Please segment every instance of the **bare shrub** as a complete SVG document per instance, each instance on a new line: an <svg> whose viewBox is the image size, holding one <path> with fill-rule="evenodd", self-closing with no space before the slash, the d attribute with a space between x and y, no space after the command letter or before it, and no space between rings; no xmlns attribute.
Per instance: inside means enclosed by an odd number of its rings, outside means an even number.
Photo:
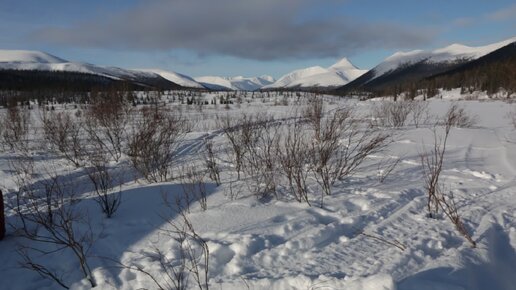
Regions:
<svg viewBox="0 0 516 290"><path fill-rule="evenodd" d="M396 158L393 160L390 158L386 160L379 162L378 167L378 173L379 183L383 183L399 164L402 160L401 156L400 158Z"/></svg>
<svg viewBox="0 0 516 290"><path fill-rule="evenodd" d="M412 114L411 114L413 125L417 128L426 123L430 120L429 107L429 103L425 101L411 101L412 109Z"/></svg>
<svg viewBox="0 0 516 290"><path fill-rule="evenodd" d="M64 112L52 112L44 112L42 116L43 134L43 139L45 143L51 145L52 149L59 153L68 161L77 167L84 165L84 159L86 155L86 147L82 138L83 136L83 131L79 120L70 113Z"/></svg>
<svg viewBox="0 0 516 290"><path fill-rule="evenodd" d="M3 131L2 129L3 140L10 148L11 150L15 150L20 152L28 150L29 142L29 132L31 124L31 120L30 111L25 108L19 108L18 106L14 106L8 108L3 120L2 119Z"/></svg>
<svg viewBox="0 0 516 290"><path fill-rule="evenodd" d="M304 134L305 130L302 120L296 119L287 127L287 131L284 138L281 139L278 143L277 154L280 168L287 180L290 190L298 202L305 202L310 206L310 202L308 196L308 188L306 182L310 172L307 160L310 160L310 145Z"/></svg>
<svg viewBox="0 0 516 290"><path fill-rule="evenodd" d="M176 277L175 281L178 283L173 288L180 289L179 285L184 285L184 289L189 289L195 287L201 290L209 290L209 248L206 242L201 236L197 234L191 222L187 217L185 211L180 211L181 220L181 224L175 223L169 219L168 223L172 228L163 231L178 242L179 261L169 260L157 251L162 269L167 273L169 277ZM192 279L195 286L190 286Z"/></svg>
<svg viewBox="0 0 516 290"><path fill-rule="evenodd" d="M110 155L113 160L118 161L121 157L124 150L123 143L127 126L131 116L131 108L126 100L126 96L121 92L110 92L104 96L93 99L93 102L85 112L84 127L90 139L98 150L106 152Z"/></svg>
<svg viewBox="0 0 516 290"><path fill-rule="evenodd" d="M378 132L374 128L367 126L361 126L360 120L353 115L351 108L345 107L329 113L325 116L321 118L313 118L308 120L314 131L311 147L311 153L313 157L312 165L315 176L318 183L322 189L321 204L322 206L324 195L331 195L331 188L337 180L341 180L355 171L369 155L376 153L382 150L389 141L390 134L387 132Z"/></svg>
<svg viewBox="0 0 516 290"><path fill-rule="evenodd" d="M443 167L444 155L446 151L446 145L452 126L457 126L457 124L471 124L468 116L464 117L463 111L453 104L448 111L444 118L444 137L438 137L434 127L434 145L432 151L426 154L421 153L420 156L425 179L425 189L427 193L427 208L429 217L436 218L441 209L443 212L454 225L459 233L470 243L472 247L476 247L476 244L465 227L458 212L457 206L454 200L453 194L446 195L440 182L440 176Z"/></svg>
<svg viewBox="0 0 516 290"><path fill-rule="evenodd" d="M92 287L96 287L96 282L92 274L88 261L88 252L93 244L93 236L88 217L78 206L79 201L73 194L73 185L64 181L62 177L52 174L49 178L41 182L41 186L37 186L31 181L30 176L21 179L24 183L19 185L19 190L16 195L16 201L11 207L16 213L23 225L20 229L23 237L31 241L31 246L19 245L18 252L23 260L22 267L36 272L46 278L53 280L63 287L68 288L65 281L56 272L51 270L45 260L40 258L66 250L73 255L79 265L83 275L89 282ZM38 258L34 257L33 253L38 253Z"/></svg>
<svg viewBox="0 0 516 290"><path fill-rule="evenodd" d="M186 134L189 130L189 125L186 119L178 112L168 112L161 109L143 109L138 113L138 118L135 122L128 141L128 154L135 169L149 182L161 182L169 180L172 176L172 166L177 157L176 150L182 142Z"/></svg>
<svg viewBox="0 0 516 290"><path fill-rule="evenodd" d="M221 183L220 176L220 172L221 170L217 162L213 146L213 141L210 139L205 139L204 141L204 145L205 149L204 154L205 165L209 174L210 179L214 181L218 187Z"/></svg>
<svg viewBox="0 0 516 290"><path fill-rule="evenodd" d="M413 109L413 102L405 101L382 101L380 102L376 102L372 107L372 111L373 123L378 126L387 127L401 127L405 126L409 116Z"/></svg>
<svg viewBox="0 0 516 290"><path fill-rule="evenodd" d="M264 198L272 194L277 197L278 173L278 161L276 156L279 139L279 124L275 124L273 119L269 117L260 115L256 115L251 119L254 121L244 124L243 128L249 137L245 143L245 149L247 153L246 158L246 170L252 182L246 183L254 188L251 190L258 196Z"/></svg>
<svg viewBox="0 0 516 290"><path fill-rule="evenodd" d="M108 164L107 160L101 156L100 157L92 158L91 162L91 166L86 169L89 178L96 194L95 199L101 210L105 214L107 218L111 218L118 209L121 203L122 199L121 189L118 187L117 191L117 183L107 164Z"/></svg>
<svg viewBox="0 0 516 290"><path fill-rule="evenodd" d="M181 171L181 184L183 191L183 197L185 202L186 208L189 213L190 209L190 205L192 201L198 200L200 204L203 211L207 210L207 195L206 186L204 180L204 172L198 171L192 165L187 167L183 167Z"/></svg>
<svg viewBox="0 0 516 290"><path fill-rule="evenodd" d="M470 116L463 107L460 107L457 103L453 103L448 110L445 115L443 119L444 126L456 127L461 128L470 128L474 126L477 122L477 121L475 116Z"/></svg>
<svg viewBox="0 0 516 290"><path fill-rule="evenodd" d="M430 217L436 217L440 208L439 201L440 189L439 180L442 169L447 139L449 135L451 127L450 126L446 126L443 138L439 138L435 128L433 132L434 138L434 145L432 151L425 154L421 153L420 156L421 161L425 178L425 189L427 193L427 210Z"/></svg>
<svg viewBox="0 0 516 290"><path fill-rule="evenodd" d="M112 259L106 258L122 268L138 272L147 276L155 285L156 289L165 290L184 290L196 288L200 290L209 290L209 248L207 242L199 235L198 235L183 209L179 206L179 212L180 222L175 222L172 218L166 219L168 227L160 229L163 234L170 240L174 242L172 250L176 253L172 258L159 248L155 247L149 254L152 259L158 262L160 272L159 276L150 272L143 267L137 264L127 265ZM165 203L175 212L178 210L165 199Z"/></svg>
<svg viewBox="0 0 516 290"><path fill-rule="evenodd" d="M253 132L252 129L253 127L252 118L244 114L238 118L233 117L228 114L222 117L218 117L217 122L218 122L218 126L223 132L230 144L230 149L234 159L235 169L237 172L237 178L240 179L244 160L244 156L246 153L246 149L252 145L248 144L253 141L252 136Z"/></svg>

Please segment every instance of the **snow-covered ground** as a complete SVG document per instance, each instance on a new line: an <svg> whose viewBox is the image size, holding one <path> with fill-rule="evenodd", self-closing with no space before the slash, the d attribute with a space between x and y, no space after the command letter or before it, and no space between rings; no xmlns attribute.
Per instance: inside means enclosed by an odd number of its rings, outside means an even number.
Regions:
<svg viewBox="0 0 516 290"><path fill-rule="evenodd" d="M515 289L516 278L516 132L507 114L516 110L516 105L500 101L458 101L459 105L476 118L476 125L470 128L453 128L448 142L441 179L447 190L453 191L462 219L478 245L472 249L446 218L428 219L422 171L419 154L431 148L434 140L431 121L417 128L412 124L392 130L395 139L383 153L371 155L360 171L336 184L331 196L326 197L324 209L317 206L320 191L312 180L310 198L312 206L285 198L261 200L252 195L245 181L236 181L234 169L226 155L228 142L215 125L216 115L266 112L280 119L287 119L294 111L292 95L289 106L275 105L272 96L269 100L253 99L230 108L207 106L201 111L183 106L183 113L199 123L187 137L182 150L181 162L190 163L202 157L202 140L212 138L222 167L222 185L207 183L208 209L204 212L198 203L193 204L187 216L198 234L206 241L209 248L209 286L213 289L344 289L360 290ZM119 263L142 268L160 281L167 279L153 253L158 248L170 259L175 259L174 240L163 232L172 226L168 223L181 223L181 218L163 203L164 194L171 200L182 192L180 181L149 184L142 180L134 180L134 173L125 158L118 164L112 164L123 177L122 194L123 200L118 211L109 219L103 217L91 195L84 169L75 169L62 160L46 152L34 151L36 169L51 168L75 181L75 191L85 197L79 206L88 212L95 242L87 254L99 289L156 289L148 274L121 267ZM8 235L0 244L0 289L58 289L59 285L19 266L20 258L15 250L20 243L31 244L20 237L14 229L8 228ZM39 258L63 275L63 279L75 289L89 289L72 257L67 251ZM17 189L10 163L16 154L6 149L0 156L0 186L7 201L12 200ZM351 106L359 114L366 116L375 102L328 98L327 107L329 111L341 106ZM398 158L402 160L384 182L379 181L379 163ZM446 100L429 100L430 116L442 116L453 101ZM13 210L6 210L8 221L15 220Z"/></svg>

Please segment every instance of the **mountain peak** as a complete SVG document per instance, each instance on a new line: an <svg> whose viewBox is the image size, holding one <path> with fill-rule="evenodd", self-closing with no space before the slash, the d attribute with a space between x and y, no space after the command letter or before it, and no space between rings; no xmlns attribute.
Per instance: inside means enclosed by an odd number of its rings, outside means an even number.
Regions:
<svg viewBox="0 0 516 290"><path fill-rule="evenodd" d="M329 67L332 68L336 68L353 69L357 69L357 67L351 63L349 59L346 57L343 58L331 66Z"/></svg>

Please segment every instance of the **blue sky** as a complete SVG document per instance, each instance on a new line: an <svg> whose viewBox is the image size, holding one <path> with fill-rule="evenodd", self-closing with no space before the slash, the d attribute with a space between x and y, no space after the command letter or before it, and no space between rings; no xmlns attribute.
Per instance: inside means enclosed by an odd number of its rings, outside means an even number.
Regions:
<svg viewBox="0 0 516 290"><path fill-rule="evenodd" d="M208 75L234 76L238 75L251 76L267 74L277 77L294 69L315 65L327 66L346 56L358 67L370 68L397 50L430 49L458 42L468 45L482 45L516 36L516 5L515 1L456 0L412 1L406 0L376 1L330 0L101 0L78 1L52 0L0 0L0 48L42 50L66 59L127 68L159 68L177 71L193 76Z"/></svg>

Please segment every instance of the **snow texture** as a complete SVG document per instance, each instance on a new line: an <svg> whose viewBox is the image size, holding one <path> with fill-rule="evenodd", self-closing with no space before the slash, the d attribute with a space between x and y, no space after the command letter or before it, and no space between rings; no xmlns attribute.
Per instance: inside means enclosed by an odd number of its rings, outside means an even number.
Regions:
<svg viewBox="0 0 516 290"><path fill-rule="evenodd" d="M516 132L505 115L515 109L515 105L499 101L459 101L468 113L477 116L477 125L471 128L453 128L450 136L441 179L454 194L462 217L478 246L474 250L458 235L449 221L443 218L433 219L426 217L426 200L419 157L420 151L430 149L433 141L431 122L417 128L411 125L396 130L396 140L384 153L370 157L370 163L360 173L336 185L324 208L312 207L289 200L259 201L249 191L249 187L230 183L231 176L226 174L220 187L208 184L208 210L203 212L198 204L193 204L189 215L198 233L207 241L210 251L210 285L212 289L263 289L438 290L455 289L459 290L513 289L516 284L516 203ZM119 210L111 220L101 216L94 201L86 197L80 204L91 214L96 243L90 254L95 257L108 256L123 263L139 265L154 275L163 275L148 250L158 247L174 258L174 252L167 252L174 240L161 235L159 229L167 226L161 216L168 212L162 201L163 193L172 198L182 190L178 182L147 185L140 182L127 181L122 187L123 201ZM15 249L17 244L24 241L10 229L6 239L0 242L2 289L20 290L39 289L57 289L56 285L32 272L20 269ZM151 289L155 287L146 275L126 269L119 269L103 259L92 259L92 269L101 289ZM203 138L212 138L217 149L228 145L219 131L194 129L181 149L182 159L186 163L200 155ZM71 289L90 289L73 270L78 266L66 253L52 256L47 259L55 269L65 270L67 281L75 281ZM0 184L7 200L12 199L16 188L9 164L12 153L6 152L0 155ZM230 113L238 115L244 112L267 112L279 118L287 117L292 108L260 103L245 104ZM35 151L39 160L36 167L50 164L62 173L81 178L85 172L68 166L63 161ZM383 183L378 182L376 161L402 157L402 162ZM330 109L346 104L365 115L375 101L360 102L353 100L332 99L334 104ZM443 100L430 100L430 114L441 117L452 103L444 92ZM406 247L403 251L386 243L360 234L362 232L398 242ZM205 109L202 121L209 125L214 123L210 116L218 111ZM90 188L78 185L77 190L87 196ZM226 159L221 158L225 172L232 170ZM233 200L227 197L230 187L238 195ZM13 219L14 212L7 210L7 220ZM124 176L131 180L133 176L131 171L126 171ZM310 197L315 200L319 192ZM172 214L172 222L178 218Z"/></svg>

